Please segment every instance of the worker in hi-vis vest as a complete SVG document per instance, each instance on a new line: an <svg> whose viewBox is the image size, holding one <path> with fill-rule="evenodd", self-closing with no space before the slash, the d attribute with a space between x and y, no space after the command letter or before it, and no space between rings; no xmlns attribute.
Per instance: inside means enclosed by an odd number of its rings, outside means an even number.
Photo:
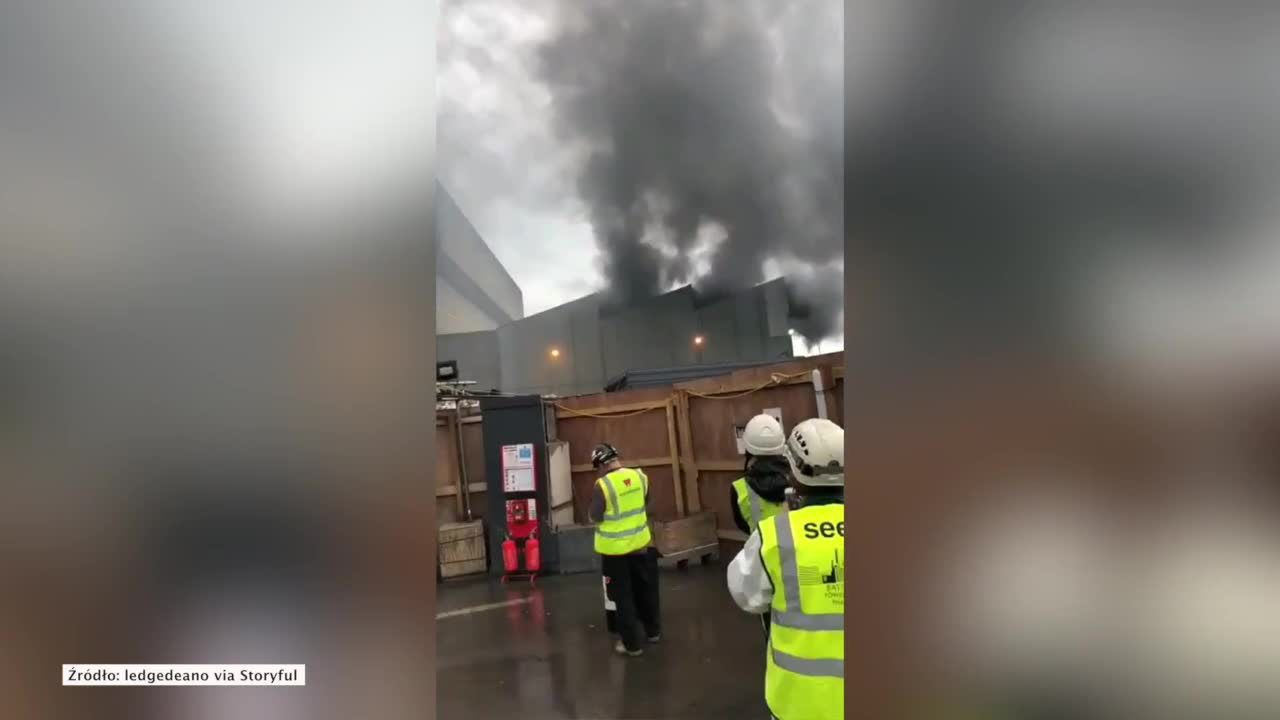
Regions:
<svg viewBox="0 0 1280 720"><path fill-rule="evenodd" d="M640 630L649 643L658 643L661 634L657 558L648 521L648 511L651 501L648 478L642 471L622 466L618 452L611 444L597 445L592 454L592 466L606 473L596 481L588 516L595 527L595 551L601 556L607 608L612 604L614 611L614 630L619 637L613 649L620 654L637 657L643 653Z"/></svg>
<svg viewBox="0 0 1280 720"><path fill-rule="evenodd" d="M783 451L790 465L798 503L763 521L728 567L727 580L731 596L744 611L757 614L771 612L772 620L766 652L765 699L773 716L779 720L835 720L844 718L844 451L843 430L827 419L811 419L798 424L788 437Z"/></svg>
<svg viewBox="0 0 1280 720"><path fill-rule="evenodd" d="M743 442L745 450L744 476L730 486L730 505L736 526L748 536L755 531L761 521L776 515L782 508L789 483L790 467L784 456L785 434L781 423L772 415L760 414L752 418L744 427ZM766 636L769 628L769 612L761 616Z"/></svg>

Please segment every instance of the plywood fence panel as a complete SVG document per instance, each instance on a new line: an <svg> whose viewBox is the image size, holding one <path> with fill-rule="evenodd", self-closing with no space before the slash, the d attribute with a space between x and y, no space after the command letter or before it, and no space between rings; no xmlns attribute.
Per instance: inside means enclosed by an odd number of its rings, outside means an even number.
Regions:
<svg viewBox="0 0 1280 720"><path fill-rule="evenodd" d="M557 399L556 404L562 408L566 408L589 411L593 408L606 407L615 407L648 402L664 402L671 394L670 388L662 387L655 388L642 388L611 393L602 393Z"/></svg>
<svg viewBox="0 0 1280 720"><path fill-rule="evenodd" d="M841 365L844 357L840 353L812 358L803 358L762 368L749 368L724 376L699 380L671 387L645 388L555 400L557 437L570 445L575 522L584 523L597 473L589 467L591 450L602 441L618 446L625 462L640 466L651 479L655 505L654 518L668 520L702 509L714 510L722 529L733 529L727 486L741 475L742 456L737 454L733 428L766 408L779 407L788 428L797 421L817 414L809 373L816 367ZM458 521L458 499L454 490L460 482L456 445L450 431L452 420L441 414L437 429L436 489L449 489L437 498L441 522ZM482 415L464 418L460 427L468 479L473 489L486 485ZM471 491L472 517L482 517L486 506L485 491ZM726 399L708 399L695 396L681 397L681 388L695 393L740 395ZM841 384L834 385L829 402L840 403ZM673 459L689 462L678 474L672 469ZM688 409L687 423L680 415L684 400ZM684 486L697 475L698 485ZM843 404L833 406L842 415Z"/></svg>
<svg viewBox="0 0 1280 720"><path fill-rule="evenodd" d="M729 499L729 486L742 475L744 456L738 453L734 427L744 425L752 417L769 408L780 408L785 431L800 421L816 415L816 401L812 385L808 382L769 387L747 394L725 398L692 396L688 399L690 432L695 463L698 471L697 491L702 508L716 512L718 528L728 531L735 529Z"/></svg>
<svg viewBox="0 0 1280 720"><path fill-rule="evenodd" d="M598 477L597 473L591 472L573 472L571 476L573 500L574 520L575 524L586 524L588 520L588 512L593 484Z"/></svg>
<svg viewBox="0 0 1280 720"><path fill-rule="evenodd" d="M657 518L674 518L677 513L670 460L672 454L669 439L666 408L670 393L664 389L656 389L578 397L557 403L557 437L569 444L572 474L575 523L585 523L593 485L599 474L589 467L591 454L596 445L607 441L617 447L625 463L638 465L650 478L655 505L653 512Z"/></svg>
<svg viewBox="0 0 1280 720"><path fill-rule="evenodd" d="M677 518L678 514L675 500L674 477L670 466L653 466L641 468L649 478L654 504L651 514L654 519L669 520ZM574 517L574 523L585 524L587 521L589 504L594 485L600 474L594 471L580 471L572 473Z"/></svg>
<svg viewBox="0 0 1280 720"><path fill-rule="evenodd" d="M436 423L436 444L434 481L432 488L435 496L437 524L456 523L459 519L456 496L452 491L445 495L440 494L458 486L458 473L456 453L451 451L455 443L452 425L446 418L438 417Z"/></svg>
<svg viewBox="0 0 1280 720"><path fill-rule="evenodd" d="M768 383L773 379L781 377L784 382L808 381L808 375L813 369L826 366L842 368L844 361L843 353L832 353L824 355L802 358L776 364L742 369L726 375L680 383L674 386L676 390L689 390L704 393L709 393L721 391L728 392L735 388L742 390Z"/></svg>
<svg viewBox="0 0 1280 720"><path fill-rule="evenodd" d="M730 488L733 482L742 476L742 471L702 470L699 475L698 486L703 510L715 513L717 524L717 529L723 531L736 531L738 527L734 524L730 496Z"/></svg>
<svg viewBox="0 0 1280 720"><path fill-rule="evenodd" d="M734 428L745 424L753 417L768 408L779 408L782 413L784 428L789 431L799 421L816 416L816 404L812 385L802 384L767 388L750 394L729 399L693 397L689 398L689 411L695 458L708 461L743 460L738 453Z"/></svg>

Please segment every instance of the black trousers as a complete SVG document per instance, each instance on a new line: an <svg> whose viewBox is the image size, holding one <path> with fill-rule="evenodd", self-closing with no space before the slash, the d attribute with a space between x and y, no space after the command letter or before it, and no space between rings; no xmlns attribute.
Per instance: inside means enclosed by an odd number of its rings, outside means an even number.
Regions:
<svg viewBox="0 0 1280 720"><path fill-rule="evenodd" d="M658 581L657 551L650 547L645 552L618 556L602 556L602 572L605 579L606 598L617 607L610 618L608 611L606 620L609 630L619 635L625 647L633 651L641 648L643 637L639 634L642 629L646 637L655 637L661 634L660 613L660 597Z"/></svg>

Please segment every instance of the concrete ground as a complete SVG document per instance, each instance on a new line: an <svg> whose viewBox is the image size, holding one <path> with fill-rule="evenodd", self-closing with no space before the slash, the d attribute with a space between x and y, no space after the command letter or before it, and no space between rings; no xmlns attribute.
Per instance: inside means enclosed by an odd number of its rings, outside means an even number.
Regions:
<svg viewBox="0 0 1280 720"><path fill-rule="evenodd" d="M500 717L540 720L578 720L684 718L703 720L768 718L763 698L764 640L759 619L741 612L727 594L722 563L660 572L663 638L637 659L615 656L605 625L601 579L595 574L540 578L534 590L525 581L507 586L486 578L438 585L437 702L441 720Z"/></svg>

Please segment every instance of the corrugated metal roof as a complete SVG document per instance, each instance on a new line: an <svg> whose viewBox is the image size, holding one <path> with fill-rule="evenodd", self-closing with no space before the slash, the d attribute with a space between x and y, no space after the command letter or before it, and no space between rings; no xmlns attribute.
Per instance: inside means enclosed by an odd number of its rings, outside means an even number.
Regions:
<svg viewBox="0 0 1280 720"><path fill-rule="evenodd" d="M605 392L612 392L643 387L669 386L686 381L729 374L737 370L773 364L780 361L777 359L756 361L715 363L669 368L629 370L609 381L605 387Z"/></svg>

